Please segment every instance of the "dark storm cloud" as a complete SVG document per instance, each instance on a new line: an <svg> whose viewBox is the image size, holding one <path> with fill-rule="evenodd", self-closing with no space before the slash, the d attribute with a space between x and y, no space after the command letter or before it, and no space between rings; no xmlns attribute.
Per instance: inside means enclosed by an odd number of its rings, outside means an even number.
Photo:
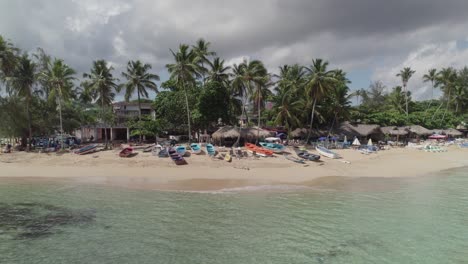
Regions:
<svg viewBox="0 0 468 264"><path fill-rule="evenodd" d="M196 39L202 37L210 41L214 50L227 60L248 56L264 60L270 69L274 69L282 63L309 63L313 57L323 57L330 60L332 64L350 70L358 68L372 68L382 63L397 64L408 59L408 55L426 44L446 44L453 41L466 39L468 1L402 0L390 1L368 0L331 0L301 1L257 0L223 1L211 0L189 1L99 0L62 0L12 1L5 0L0 2L0 34L11 39L23 49L30 50L41 47L54 56L61 57L80 72L87 71L93 60L102 58L111 61L120 71L129 59L140 59L153 64L156 71L164 71L164 65L172 60L169 49L177 49L178 43L194 43Z"/></svg>

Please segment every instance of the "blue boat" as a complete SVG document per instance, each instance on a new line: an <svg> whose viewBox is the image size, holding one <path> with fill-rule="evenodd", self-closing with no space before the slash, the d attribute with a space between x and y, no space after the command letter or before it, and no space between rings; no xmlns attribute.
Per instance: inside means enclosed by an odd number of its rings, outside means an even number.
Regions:
<svg viewBox="0 0 468 264"><path fill-rule="evenodd" d="M97 145L95 144L90 144L92 145L88 145L81 148L75 151L76 154L83 155L95 152L97 151Z"/></svg>
<svg viewBox="0 0 468 264"><path fill-rule="evenodd" d="M215 147L211 144L206 144L206 151L209 156L214 156L216 153Z"/></svg>
<svg viewBox="0 0 468 264"><path fill-rule="evenodd" d="M175 150L176 150L179 155L184 156L186 152L186 147L182 145L178 146L177 146Z"/></svg>
<svg viewBox="0 0 468 264"><path fill-rule="evenodd" d="M265 148L272 151L277 154L282 153L285 151L285 146L284 146L281 144L276 143L260 142L259 144L264 148Z"/></svg>
<svg viewBox="0 0 468 264"><path fill-rule="evenodd" d="M202 149L201 148L200 144L196 143L192 143L191 145L190 143L190 147L191 149L193 154L200 154Z"/></svg>

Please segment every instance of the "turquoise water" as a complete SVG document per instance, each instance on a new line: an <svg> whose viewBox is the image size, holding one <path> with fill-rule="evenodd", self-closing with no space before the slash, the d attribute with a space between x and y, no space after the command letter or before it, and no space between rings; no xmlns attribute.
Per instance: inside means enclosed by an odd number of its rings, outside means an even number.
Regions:
<svg viewBox="0 0 468 264"><path fill-rule="evenodd" d="M0 263L232 263L468 263L468 167L433 176L411 179L369 179L345 180L325 187L312 189L285 189L247 191L252 188L213 193L158 192L65 183L0 183Z"/></svg>

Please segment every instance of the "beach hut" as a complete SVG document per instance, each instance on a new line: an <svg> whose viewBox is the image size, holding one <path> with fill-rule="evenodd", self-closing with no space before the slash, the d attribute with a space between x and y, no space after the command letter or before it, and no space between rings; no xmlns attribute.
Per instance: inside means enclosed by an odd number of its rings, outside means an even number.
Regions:
<svg viewBox="0 0 468 264"><path fill-rule="evenodd" d="M462 137L463 135L463 133L456 129L450 128L448 129L443 130L443 134L448 135L450 137Z"/></svg>
<svg viewBox="0 0 468 264"><path fill-rule="evenodd" d="M468 137L468 131L467 127L463 124L461 124L457 126L456 129L460 132L462 133L462 137L466 137L464 138Z"/></svg>
<svg viewBox="0 0 468 264"><path fill-rule="evenodd" d="M214 143L227 146L232 146L236 142L240 134L240 143L251 142L256 142L257 138L261 139L269 137L274 136L275 133L259 128L255 127L249 128L242 128L230 126L225 126L220 128L215 132L211 136Z"/></svg>
<svg viewBox="0 0 468 264"><path fill-rule="evenodd" d="M380 126L373 124L353 124L349 122L342 122L337 128L332 130L333 134L341 136L345 136L353 138L356 137L362 139L367 140L368 138L379 139L382 133L380 129Z"/></svg>
<svg viewBox="0 0 468 264"><path fill-rule="evenodd" d="M388 126L386 127L382 127L380 128L383 134L386 138L387 139L388 137L393 140L400 141L400 139L407 137L407 136L409 133L409 132L406 128L400 127L402 128L399 128L395 126Z"/></svg>

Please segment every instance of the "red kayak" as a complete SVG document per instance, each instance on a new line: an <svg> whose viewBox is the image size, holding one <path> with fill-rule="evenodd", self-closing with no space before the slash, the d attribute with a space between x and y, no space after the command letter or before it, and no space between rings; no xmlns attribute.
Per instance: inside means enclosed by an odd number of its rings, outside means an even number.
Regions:
<svg viewBox="0 0 468 264"><path fill-rule="evenodd" d="M130 157L133 153L133 148L129 147L124 148L121 152L120 150L119 156L122 157Z"/></svg>
<svg viewBox="0 0 468 264"><path fill-rule="evenodd" d="M265 157L274 155L273 154L273 151L254 145L256 144L246 143L245 146L245 148L249 151L253 153L255 153L260 156L265 156Z"/></svg>

